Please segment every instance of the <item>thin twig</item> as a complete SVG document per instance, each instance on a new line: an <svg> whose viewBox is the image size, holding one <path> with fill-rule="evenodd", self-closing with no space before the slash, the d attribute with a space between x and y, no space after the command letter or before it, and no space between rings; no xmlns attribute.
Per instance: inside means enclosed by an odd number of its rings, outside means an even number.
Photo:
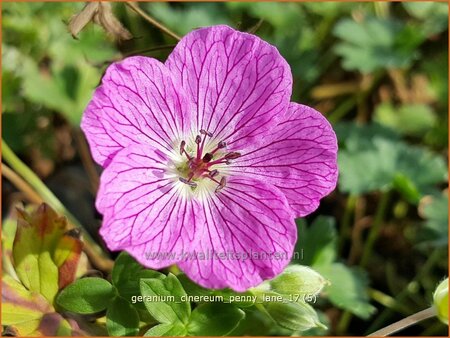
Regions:
<svg viewBox="0 0 450 338"><path fill-rule="evenodd" d="M124 57L143 54L167 49L172 49L177 45L171 44L167 45L163 45L155 47L147 48L139 50L129 52L124 54Z"/></svg>
<svg viewBox="0 0 450 338"><path fill-rule="evenodd" d="M182 38L159 22L150 16L140 8L138 4L133 2L126 2L125 4L132 9L137 13L140 15L147 21L162 31L178 41Z"/></svg>
<svg viewBox="0 0 450 338"><path fill-rule="evenodd" d="M26 196L31 203L39 204L43 202L43 200L37 192L23 179L10 168L6 164L2 163L2 175L7 179L19 190Z"/></svg>
<svg viewBox="0 0 450 338"><path fill-rule="evenodd" d="M379 337L384 337L395 333L399 331L424 320L435 316L436 314L434 307L431 307L426 309L409 316L399 321L379 330L372 333L367 337L372 337L376 336Z"/></svg>

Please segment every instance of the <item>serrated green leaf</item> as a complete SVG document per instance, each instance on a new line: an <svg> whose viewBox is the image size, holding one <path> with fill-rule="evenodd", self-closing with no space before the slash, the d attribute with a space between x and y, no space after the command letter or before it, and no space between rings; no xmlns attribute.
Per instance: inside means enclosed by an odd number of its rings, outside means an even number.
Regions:
<svg viewBox="0 0 450 338"><path fill-rule="evenodd" d="M343 58L343 68L350 70L358 70L363 73L370 73L378 69L391 68L402 68L408 66L418 56L416 47L424 40L425 36L419 32L414 35L409 34L412 30L412 28L397 20L391 18L383 19L369 16L360 22L345 18L338 22L335 26L333 32L335 36L340 38L342 42L338 43L335 48L335 52Z"/></svg>
<svg viewBox="0 0 450 338"><path fill-rule="evenodd" d="M363 319L369 318L376 310L369 302L369 298L367 292L367 288L368 282L366 277L362 271L352 268L347 267L340 263L333 263L333 264L322 266L317 266L314 268L330 281L330 285L324 288L324 292L333 304L349 311L355 315Z"/></svg>
<svg viewBox="0 0 450 338"><path fill-rule="evenodd" d="M174 323L172 324L160 324L153 327L148 330L144 335L145 336L153 336L157 337L162 336L186 336L187 334L187 330L185 326L183 324L179 323Z"/></svg>
<svg viewBox="0 0 450 338"><path fill-rule="evenodd" d="M108 306L109 303L114 296L114 290L112 285L104 279L95 277L87 277L78 280L71 284L61 291L56 300L58 305L67 310L75 313L84 314L93 314L105 310Z"/></svg>
<svg viewBox="0 0 450 338"><path fill-rule="evenodd" d="M69 323L59 314L53 311L54 309L43 296L36 292L27 290L22 284L7 275L2 275L2 297L1 316L3 325L13 327L19 336L44 336L69 335L78 333L73 331Z"/></svg>
<svg viewBox="0 0 450 338"><path fill-rule="evenodd" d="M196 336L222 336L226 335L236 328L239 323L245 316L245 312L231 304L215 303L206 303L195 308L191 315L187 328L189 335Z"/></svg>
<svg viewBox="0 0 450 338"><path fill-rule="evenodd" d="M417 203L418 199L411 200L414 190L418 191L421 197L434 189L434 185L445 181L447 177L447 169L443 158L434 154L425 148L407 145L409 144L382 136L361 135L356 133L347 137L338 155L338 161L341 173L339 184L341 191L356 195L378 190L386 190L395 187L395 180L401 180L399 192L406 193L405 197L413 203ZM406 182L411 186L405 186Z"/></svg>
<svg viewBox="0 0 450 338"><path fill-rule="evenodd" d="M59 289L65 286L74 280L79 258L81 253L82 245L80 240L67 234L68 229L66 219L57 215L48 205L42 204L36 212L30 213L23 211L18 212L18 225L12 251L16 273L25 287L31 291L35 291L41 294L52 304Z"/></svg>
<svg viewBox="0 0 450 338"><path fill-rule="evenodd" d="M187 295L180 282L175 275L169 273L169 275L163 279L140 279L140 286L141 294L144 298L144 303L148 311L155 319L164 324L170 324L178 322L185 324L188 322L191 311L190 303L182 300L182 297Z"/></svg>
<svg viewBox="0 0 450 338"><path fill-rule="evenodd" d="M116 296L108 306L106 314L106 325L108 332L109 336L134 336L138 334L139 328L139 318L137 310L126 300L120 296Z"/></svg>

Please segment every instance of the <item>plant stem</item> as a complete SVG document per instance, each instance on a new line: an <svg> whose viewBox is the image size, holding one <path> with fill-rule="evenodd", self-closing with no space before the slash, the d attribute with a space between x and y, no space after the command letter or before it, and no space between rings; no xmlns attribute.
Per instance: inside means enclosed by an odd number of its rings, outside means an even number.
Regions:
<svg viewBox="0 0 450 338"><path fill-rule="evenodd" d="M125 4L132 9L141 16L147 21L162 31L178 41L182 38L159 22L150 16L140 8L138 4L133 2L126 2Z"/></svg>
<svg viewBox="0 0 450 338"><path fill-rule="evenodd" d="M366 242L363 249L363 252L360 264L361 267L366 267L369 261L375 242L378 237L387 209L388 204L390 196L390 191L382 192L382 194L378 206L374 219L373 224L371 228Z"/></svg>
<svg viewBox="0 0 450 338"><path fill-rule="evenodd" d="M2 175L18 188L22 192L23 192L31 203L39 204L43 202L43 200L29 184L21 177L17 174L10 168L6 164L2 163Z"/></svg>
<svg viewBox="0 0 450 338"><path fill-rule="evenodd" d="M342 219L340 230L338 248L338 252L341 252L342 249L346 239L350 232L351 227L352 215L356 204L357 198L357 196L353 195L349 195L347 199L345 209L343 214Z"/></svg>
<svg viewBox="0 0 450 338"><path fill-rule="evenodd" d="M422 268L415 277L414 279L409 282L407 286L403 288L403 289L395 298L396 303L402 302L406 297L410 291L412 285L422 278L422 277L427 275L436 262L439 260L441 253L439 250L434 250L423 265ZM392 308L387 308L373 321L367 331L369 332L376 328L386 320L392 312Z"/></svg>
<svg viewBox="0 0 450 338"><path fill-rule="evenodd" d="M77 219L73 216L53 193L40 179L26 164L22 162L2 138L2 145L1 147L3 159L11 166L11 168L23 178L22 183L25 182L29 184L40 197L44 201L50 205L55 211L66 216L70 223L71 223L80 229L83 235L83 239L85 244L85 248L89 257L93 259L96 266L100 265L109 269L112 265L112 263L100 246L96 243L90 235Z"/></svg>
<svg viewBox="0 0 450 338"><path fill-rule="evenodd" d="M436 314L434 307L431 307L426 309L409 316L399 321L379 330L374 332L367 336L371 337L375 336L380 337L384 337L392 334L397 332L410 326L418 323L424 320L435 316Z"/></svg>

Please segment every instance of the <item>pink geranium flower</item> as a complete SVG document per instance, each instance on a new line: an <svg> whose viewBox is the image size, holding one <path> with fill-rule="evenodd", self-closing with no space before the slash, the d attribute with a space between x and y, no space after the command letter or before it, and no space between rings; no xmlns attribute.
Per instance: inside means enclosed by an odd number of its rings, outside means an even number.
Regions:
<svg viewBox="0 0 450 338"><path fill-rule="evenodd" d="M186 35L177 45L164 64L155 59L146 57L130 57L108 67L101 85L96 91L83 116L82 125L96 162L104 167L96 205L104 217L100 232L110 250L126 250L145 266L157 269L176 263L195 282L209 288L229 288L242 291L280 273L290 260L297 235L294 218L309 214L317 208L321 199L335 188L337 177L336 153L337 147L336 137L330 125L320 113L309 107L290 102L292 83L290 68L276 48L253 35L240 32L226 26L215 26L196 30Z"/></svg>

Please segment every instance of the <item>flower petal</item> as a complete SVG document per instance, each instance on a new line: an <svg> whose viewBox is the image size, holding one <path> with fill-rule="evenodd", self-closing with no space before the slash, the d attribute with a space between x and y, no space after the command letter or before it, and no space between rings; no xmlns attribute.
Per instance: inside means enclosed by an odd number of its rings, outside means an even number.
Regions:
<svg viewBox="0 0 450 338"><path fill-rule="evenodd" d="M205 231L197 246L193 246L189 256L178 265L192 280L205 287L212 288L220 288L229 287L237 291L243 291L279 274L290 261L297 235L297 231L294 221L294 216L284 195L277 189L263 182L250 178L233 176L229 178L227 184L220 192L205 199L202 212L206 222Z"/></svg>
<svg viewBox="0 0 450 338"><path fill-rule="evenodd" d="M102 174L100 187L97 197L97 208L104 216L100 233L110 250L126 250L142 264L152 268L160 268L172 264L178 260L183 251L187 251L199 236L203 228L202 215L197 216L196 213L200 208L198 201L185 199L181 194L182 183L166 172L167 159L165 155L151 146L134 145L123 149L118 153Z"/></svg>
<svg viewBox="0 0 450 338"><path fill-rule="evenodd" d="M114 63L109 66L100 86L95 92L93 97L84 113L81 126L89 142L95 161L105 167L115 154L124 147L134 144L150 144L169 151L173 148L172 143L180 137L188 130L192 110L180 85L171 76L165 65L154 59L146 57L129 57L120 62Z"/></svg>
<svg viewBox="0 0 450 338"><path fill-rule="evenodd" d="M273 118L282 113L287 109L290 99L292 87L292 77L289 65L279 53L275 47L253 35L237 31L227 26L221 25L196 30L186 35L177 45L165 63L174 75L181 81L182 85L195 107L194 117L197 130L205 129L212 133L219 140L226 140L230 149L239 149L251 140L256 141L255 137L271 127L273 123Z"/></svg>
<svg viewBox="0 0 450 338"><path fill-rule="evenodd" d="M246 148L242 156L230 168L231 173L243 173L270 183L279 188L286 196L297 217L304 216L316 210L321 199L335 189L338 175L337 160L337 139L332 127L322 114L307 106L291 103L290 107L285 116L265 139L263 144Z"/></svg>

